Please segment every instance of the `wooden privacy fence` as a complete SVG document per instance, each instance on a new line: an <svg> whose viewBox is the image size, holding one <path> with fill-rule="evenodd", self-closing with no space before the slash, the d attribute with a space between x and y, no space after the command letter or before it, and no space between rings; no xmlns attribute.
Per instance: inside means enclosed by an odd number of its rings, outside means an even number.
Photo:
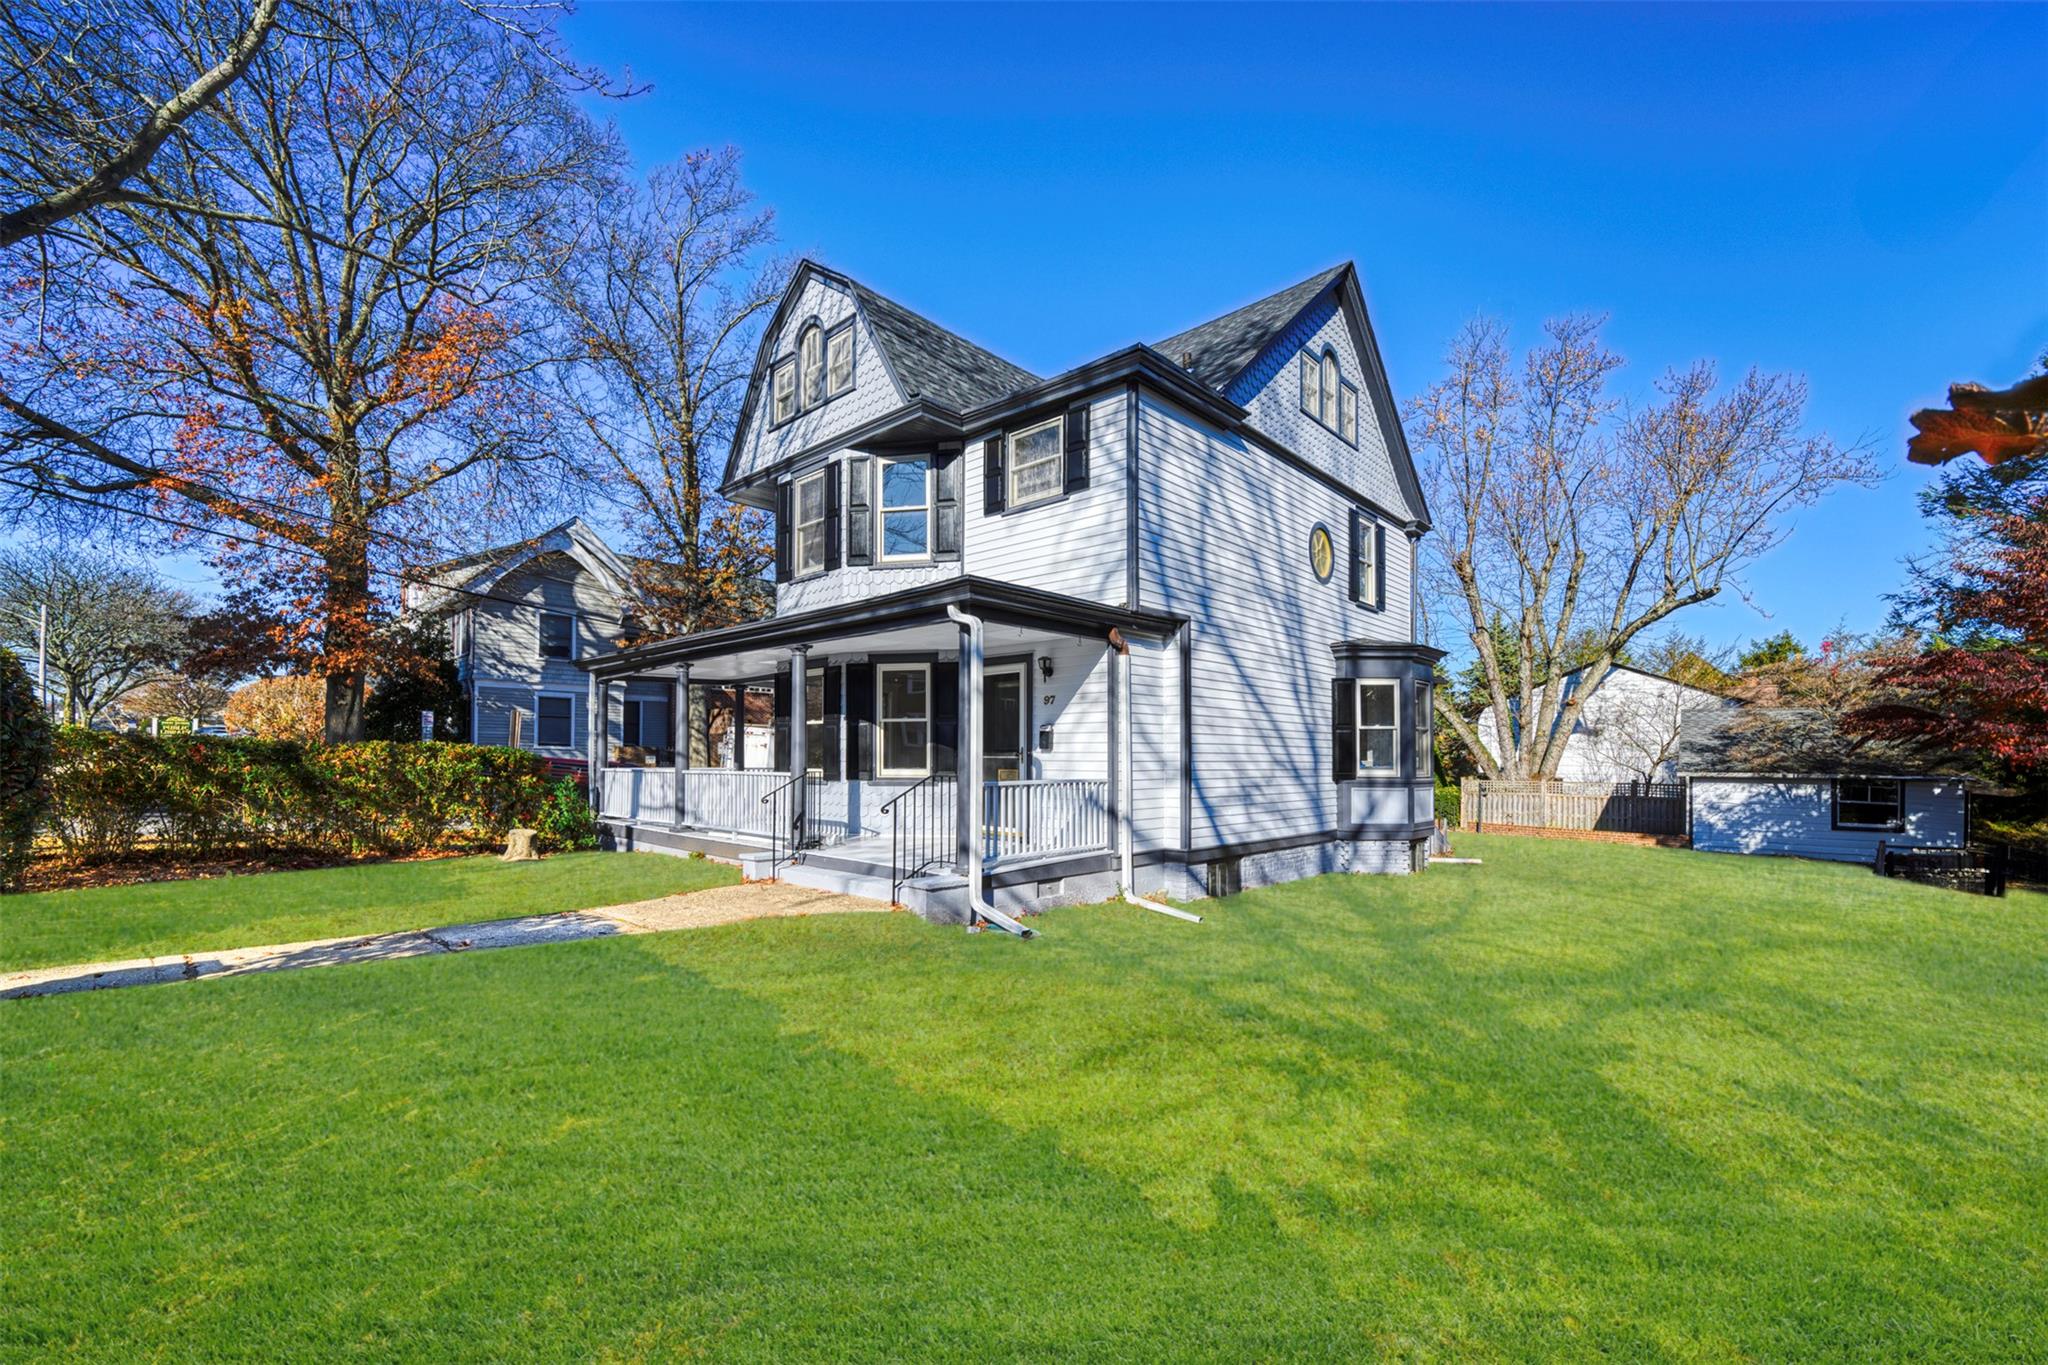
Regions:
<svg viewBox="0 0 2048 1365"><path fill-rule="evenodd" d="M1536 782L1505 782L1466 777L1461 783L1460 822L1464 829L1482 830L1490 826L1512 826L1682 837L1687 831L1685 790L1683 784L1636 782L1613 783L1548 781Z"/></svg>

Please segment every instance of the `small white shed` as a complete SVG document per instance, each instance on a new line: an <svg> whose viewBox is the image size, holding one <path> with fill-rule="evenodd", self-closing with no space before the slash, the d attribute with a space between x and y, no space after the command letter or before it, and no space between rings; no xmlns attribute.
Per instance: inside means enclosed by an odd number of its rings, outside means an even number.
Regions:
<svg viewBox="0 0 2048 1365"><path fill-rule="evenodd" d="M1792 856L1847 862L1872 863L1879 845L1960 848L1968 839L1968 775L1902 746L1844 735L1828 716L1818 711L1775 708L1745 708L1738 711L1687 717L1681 737L1679 767L1687 786L1688 824L1693 848L1703 851Z"/></svg>

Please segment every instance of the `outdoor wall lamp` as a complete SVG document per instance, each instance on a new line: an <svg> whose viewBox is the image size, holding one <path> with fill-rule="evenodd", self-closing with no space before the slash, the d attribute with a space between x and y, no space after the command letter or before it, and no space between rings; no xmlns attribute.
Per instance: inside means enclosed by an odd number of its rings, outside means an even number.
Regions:
<svg viewBox="0 0 2048 1365"><path fill-rule="evenodd" d="M1054 662L1050 656L1039 656L1037 661L1039 670L1043 681L1050 682L1054 674Z"/></svg>

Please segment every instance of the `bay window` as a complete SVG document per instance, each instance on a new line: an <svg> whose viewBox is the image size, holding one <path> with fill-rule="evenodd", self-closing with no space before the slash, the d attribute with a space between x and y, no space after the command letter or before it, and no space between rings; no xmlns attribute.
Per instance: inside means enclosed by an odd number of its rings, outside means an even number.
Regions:
<svg viewBox="0 0 2048 1365"><path fill-rule="evenodd" d="M1064 417L1055 417L1012 434L1008 438L1008 472L1007 507L1015 509L1058 496L1063 487Z"/></svg>
<svg viewBox="0 0 2048 1365"><path fill-rule="evenodd" d="M829 467L797 481L795 494L794 567L797 577L825 568L827 537L828 505L826 481L834 471Z"/></svg>
<svg viewBox="0 0 2048 1365"><path fill-rule="evenodd" d="M883 664L876 665L876 683L881 750L878 774L883 777L923 777L928 773L931 712L930 666L926 664Z"/></svg>
<svg viewBox="0 0 2048 1365"><path fill-rule="evenodd" d="M1400 766L1398 716L1399 683L1393 680L1363 680L1358 683L1357 724L1357 770L1360 775L1398 773Z"/></svg>
<svg viewBox="0 0 2048 1365"><path fill-rule="evenodd" d="M1412 685L1413 698L1412 705L1416 738L1416 777L1431 777L1433 760L1433 713L1431 683L1422 679L1415 679Z"/></svg>
<svg viewBox="0 0 2048 1365"><path fill-rule="evenodd" d="M885 457L880 461L879 517L880 521L880 558L884 561L925 559L930 553L931 465L927 456Z"/></svg>

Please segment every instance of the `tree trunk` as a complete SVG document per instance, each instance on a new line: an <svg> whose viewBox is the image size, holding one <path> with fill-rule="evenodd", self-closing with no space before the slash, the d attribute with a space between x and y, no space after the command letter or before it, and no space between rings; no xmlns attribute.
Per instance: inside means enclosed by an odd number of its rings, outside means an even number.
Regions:
<svg viewBox="0 0 2048 1365"><path fill-rule="evenodd" d="M326 619L323 741L330 744L362 740L365 728L364 705L370 634L370 576L366 544L360 536L343 536L328 552L325 563L324 615Z"/></svg>

